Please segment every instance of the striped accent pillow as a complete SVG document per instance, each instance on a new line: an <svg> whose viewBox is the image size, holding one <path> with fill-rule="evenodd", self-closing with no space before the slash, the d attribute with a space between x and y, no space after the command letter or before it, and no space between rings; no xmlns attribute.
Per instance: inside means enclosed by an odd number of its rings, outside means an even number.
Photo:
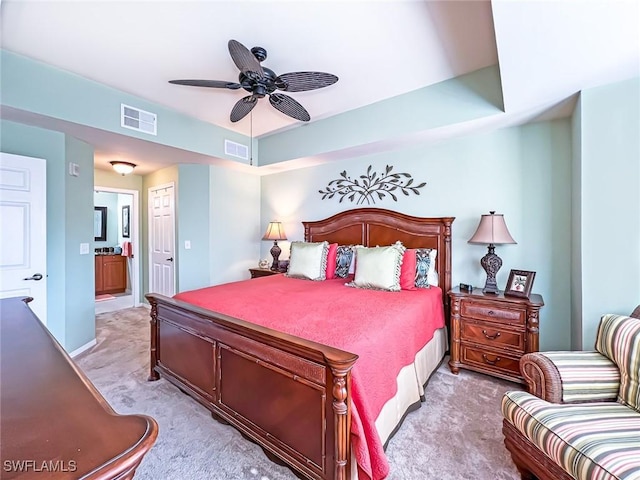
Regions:
<svg viewBox="0 0 640 480"><path fill-rule="evenodd" d="M551 459L576 479L603 480L640 480L640 414L625 406L615 402L607 402L583 404L551 404L526 392L512 391L505 394L502 400L502 411L505 419L515 427Z"/></svg>
<svg viewBox="0 0 640 480"><path fill-rule="evenodd" d="M619 367L621 375L618 401L640 412L640 319L619 315L608 314L603 316L599 327L596 342L596 349L601 353L611 359Z"/></svg>
<svg viewBox="0 0 640 480"><path fill-rule="evenodd" d="M616 364L598 352L577 351L573 352L543 352L539 354L548 358L555 366L560 376L562 384L562 403L570 403L574 402L617 400L620 384L620 372Z"/></svg>

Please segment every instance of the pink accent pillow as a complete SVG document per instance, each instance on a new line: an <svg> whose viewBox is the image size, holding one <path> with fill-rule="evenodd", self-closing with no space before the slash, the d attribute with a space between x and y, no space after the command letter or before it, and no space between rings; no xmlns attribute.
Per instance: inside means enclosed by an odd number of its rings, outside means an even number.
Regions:
<svg viewBox="0 0 640 480"><path fill-rule="evenodd" d="M331 279L336 278L335 274L337 263L337 251L338 243L333 243L329 245L327 257L326 268L326 279ZM414 269L415 271L415 264ZM415 259L415 253L414 256Z"/></svg>
<svg viewBox="0 0 640 480"><path fill-rule="evenodd" d="M416 290L415 281L416 269L417 265L416 258L416 249L407 249L403 256L403 261L401 267L400 277L399 281L401 290Z"/></svg>

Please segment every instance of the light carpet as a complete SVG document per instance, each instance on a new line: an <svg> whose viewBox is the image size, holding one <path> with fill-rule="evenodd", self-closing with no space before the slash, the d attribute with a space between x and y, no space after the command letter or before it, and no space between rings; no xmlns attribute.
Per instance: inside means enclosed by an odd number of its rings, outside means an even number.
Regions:
<svg viewBox="0 0 640 480"><path fill-rule="evenodd" d="M140 413L152 416L159 423L159 436L154 446L142 461L135 478L139 480L243 479L258 480L297 479L291 471L268 460L259 446L245 439L232 427L222 425L211 418L209 411L165 380L147 382L149 359L149 311L144 308L132 308L124 310L97 315L97 345L74 359L115 410L122 414ZM407 415L401 427L391 440L386 451L391 467L390 479L404 480L425 479L452 480L519 480L519 475L504 446L501 425L500 401L504 391L520 389L519 385L464 370L457 376L450 373L444 362L432 377L426 389L426 402L417 410Z"/></svg>

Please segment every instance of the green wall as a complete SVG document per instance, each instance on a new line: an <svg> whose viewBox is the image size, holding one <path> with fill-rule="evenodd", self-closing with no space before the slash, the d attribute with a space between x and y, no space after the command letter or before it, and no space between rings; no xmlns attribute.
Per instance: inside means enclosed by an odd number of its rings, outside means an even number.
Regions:
<svg viewBox="0 0 640 480"><path fill-rule="evenodd" d="M280 242L284 258L288 258L290 241L303 239L302 221L322 219L344 210L364 206L347 202L339 203L337 198L322 200L318 191L345 169L350 176L362 175L370 164L376 172L391 164L396 172L408 172L417 183L427 181L419 196L399 196L397 203L388 198L371 206L391 209L417 216L456 216L452 229L452 279L454 285L463 282L483 287L486 275L478 261L487 251L486 246L467 244L477 226L481 215L493 210L504 214L509 230L519 244L498 246L496 252L503 260L503 266L497 277L499 288L504 289L510 269L520 269L537 271L533 291L542 294L546 304L540 314L540 348L547 350L568 348L570 344L570 232L566 226L570 218L571 125L568 119L499 130L450 140L432 145L425 144L389 153L383 153L352 159L345 163L321 165L262 177L261 233L270 220L282 220L289 242ZM263 258L269 258L270 242L262 242L261 251Z"/></svg>
<svg viewBox="0 0 640 480"><path fill-rule="evenodd" d="M324 119L319 120L300 128L261 137L259 144L259 165L267 165L283 161L314 156L364 145L375 145L388 140L396 142L401 138L440 127L498 114L503 111L501 86L498 66L492 66L401 95Z"/></svg>
<svg viewBox="0 0 640 480"><path fill-rule="evenodd" d="M148 222L148 188L173 182L176 189L176 259L175 268L177 292L248 278L248 268L258 265L260 234L260 177L254 174L216 166L188 164L180 165L163 169L143 177L143 232L142 243L144 247L143 291L147 293L149 282ZM185 241L191 241L191 249L185 249Z"/></svg>
<svg viewBox="0 0 640 480"><path fill-rule="evenodd" d="M2 97L2 105L51 118L72 122L90 127L203 154L235 161L233 157L225 157L224 152L224 138L245 144L249 141L246 136L196 119L143 99L12 52L0 50ZM137 132L120 126L121 105L122 103L157 114L157 136Z"/></svg>
<svg viewBox="0 0 640 480"><path fill-rule="evenodd" d="M66 175L65 195L66 267L65 273L67 281L66 296L66 316L65 347L70 353L95 339L95 284L94 237L93 220L94 216L93 199L94 186L93 169L93 147L72 137L65 136L66 163L78 163L81 174L77 177ZM90 243L89 255L79 255L80 242Z"/></svg>
<svg viewBox="0 0 640 480"><path fill-rule="evenodd" d="M241 280L249 278L248 268L257 266L259 261L261 239L264 232L260 231L260 210L261 198L260 177L253 174L211 165L209 173L210 191L210 237L211 241L210 278L212 284L217 284Z"/></svg>
<svg viewBox="0 0 640 480"><path fill-rule="evenodd" d="M583 350L582 333L582 237L581 231L582 193L581 177L582 173L581 161L582 145L582 101L579 97L571 119L572 125L572 155L571 176L572 180L571 227L572 248L571 253L571 349L576 350ZM588 344L583 348L589 348Z"/></svg>
<svg viewBox="0 0 640 480"><path fill-rule="evenodd" d="M178 213L176 238L177 271L176 271L178 287L177 291L181 291L205 287L211 284L208 265L211 261L211 255L216 253L211 249L210 234L210 215L209 165L192 165L179 165L178 169L180 186L176 200L176 209ZM191 249L185 249L185 241L190 241Z"/></svg>
<svg viewBox="0 0 640 480"><path fill-rule="evenodd" d="M90 146L68 137L61 133L2 120L0 124L0 147L3 152L47 159L47 321L49 329L66 350L71 352L93 340L95 336L94 295L94 276L93 255L79 255L80 243L89 243L91 253L93 245L93 152ZM80 167L80 177L67 176L67 162L79 163Z"/></svg>
<svg viewBox="0 0 640 480"><path fill-rule="evenodd" d="M618 313L629 314L640 301L640 188L640 77L631 80L584 91L581 98L580 121L581 126L580 215L581 269L582 289L574 294L581 294L582 347L588 349L593 348L597 328L601 315L608 313Z"/></svg>

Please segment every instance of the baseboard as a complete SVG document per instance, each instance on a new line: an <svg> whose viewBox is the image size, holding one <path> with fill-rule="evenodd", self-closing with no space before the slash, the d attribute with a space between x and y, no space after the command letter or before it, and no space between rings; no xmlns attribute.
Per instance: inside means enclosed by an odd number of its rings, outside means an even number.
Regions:
<svg viewBox="0 0 640 480"><path fill-rule="evenodd" d="M80 354L97 344L97 341L94 337L94 339L82 346L75 350L69 354L71 358L75 357Z"/></svg>

